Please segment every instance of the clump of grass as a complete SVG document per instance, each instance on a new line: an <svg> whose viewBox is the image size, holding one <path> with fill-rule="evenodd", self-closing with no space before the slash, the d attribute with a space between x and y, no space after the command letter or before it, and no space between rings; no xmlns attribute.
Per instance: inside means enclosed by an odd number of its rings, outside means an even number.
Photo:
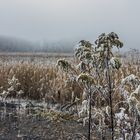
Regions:
<svg viewBox="0 0 140 140"><path fill-rule="evenodd" d="M68 76L64 73L59 70L55 65L46 64L46 65L38 63L23 61L22 62L17 60L17 61L12 62L14 61L9 62L1 61L0 70L0 93L7 90L9 87L8 83L8 79L12 79L14 77L18 80L20 84L20 88L24 93L22 94L22 98L25 98L37 100L44 100L44 99L49 102L65 104L66 102L70 102L72 98L72 90L79 98L81 93L76 92L80 91L77 84L67 80ZM15 97L14 94L13 97Z"/></svg>
<svg viewBox="0 0 140 140"><path fill-rule="evenodd" d="M76 95L78 98L82 98L82 96L83 88L79 87L79 86L76 81L74 82L69 81L68 78L69 76L65 73L61 71L56 67L52 64L53 65L48 64L48 62L44 63L39 63L41 62L37 60L40 59L36 57L36 63L28 61L25 60L21 61L17 58L9 58L12 60L7 62L3 57L1 58L0 59L0 93L7 90L9 86L8 83L8 79L12 79L13 75L14 76L18 79L21 86L20 88L22 89L24 93L21 98L26 98L40 100L44 100L42 99L46 97L50 97L48 99L52 100L51 96L52 97L53 97L56 102L64 104L72 99L72 91L74 90ZM117 87L121 81L121 79L129 75L130 73L135 75L140 78L140 67L139 65L127 64L123 64L121 68L118 70L116 70L115 74L112 74L112 79L115 79L114 83ZM116 102L121 99L120 95L116 94L114 95L117 95L113 97L115 102ZM132 89L130 89L127 87L125 87L129 94ZM100 82L104 83L106 82L102 80ZM74 62L73 60L73 64L76 64L75 60ZM81 71L77 71L78 74ZM100 79L96 79L98 80L94 82L96 82ZM53 62L52 58L50 58ZM114 91L117 92L118 90Z"/></svg>

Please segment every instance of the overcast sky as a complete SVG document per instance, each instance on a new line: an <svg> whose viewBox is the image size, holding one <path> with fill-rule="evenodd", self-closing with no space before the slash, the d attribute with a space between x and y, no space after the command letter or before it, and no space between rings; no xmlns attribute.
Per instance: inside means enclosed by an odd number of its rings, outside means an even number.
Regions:
<svg viewBox="0 0 140 140"><path fill-rule="evenodd" d="M140 32L140 0L0 0L0 35L15 37L21 38L33 41L50 40L61 40L65 39L70 40L75 40L86 39L91 41L95 40L97 36L103 32L109 32L113 31L117 33L120 37L124 43L126 48L139 48L140 42L139 36Z"/></svg>

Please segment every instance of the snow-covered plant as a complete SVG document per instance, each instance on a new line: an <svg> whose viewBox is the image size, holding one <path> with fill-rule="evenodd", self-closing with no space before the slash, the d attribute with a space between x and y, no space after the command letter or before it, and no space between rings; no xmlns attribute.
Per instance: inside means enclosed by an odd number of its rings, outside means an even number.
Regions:
<svg viewBox="0 0 140 140"><path fill-rule="evenodd" d="M116 137L118 136L115 137L121 139L126 139L127 138L128 139L129 137L129 140L131 135L127 132L129 132L131 128L131 124L130 119L128 116L129 115L125 113L126 111L126 109L124 108L120 108L120 112L116 113L115 112L115 117L116 125L115 132L118 133L116 134L120 136Z"/></svg>
<svg viewBox="0 0 140 140"><path fill-rule="evenodd" d="M13 95L11 94L16 94L13 96L20 96L24 93L23 92L21 89L21 84L20 84L18 79L14 76L13 75L12 79L8 79L8 83L9 87L7 90L8 90L8 95L11 96Z"/></svg>
<svg viewBox="0 0 140 140"><path fill-rule="evenodd" d="M113 82L111 78L111 74L114 72L113 69L110 68L110 64L112 67L113 68L118 70L120 68L121 64L118 59L114 57L112 49L114 48L112 47L122 48L123 44L119 39L118 35L116 33L112 32L108 34L106 34L104 33L100 35L96 41L95 40L96 47L96 51L98 55L98 61L100 69L103 70L105 78L107 81L108 92L109 104L111 111L111 122L112 136L112 140L114 139L114 122L113 104L112 97L113 91L112 93L113 87L112 82Z"/></svg>
<svg viewBox="0 0 140 140"><path fill-rule="evenodd" d="M93 56L92 57L94 50L93 46L89 41L81 40L77 46L75 50L75 56L84 63L89 63L91 60L92 62Z"/></svg>
<svg viewBox="0 0 140 140"><path fill-rule="evenodd" d="M67 61L64 59L59 59L57 62L57 66L58 66L65 71L68 71L71 66L68 62L69 61Z"/></svg>
<svg viewBox="0 0 140 140"><path fill-rule="evenodd" d="M8 79L8 86L7 90L4 90L1 94L1 96L5 99L9 97L19 97L24 93L22 89L21 88L21 84L20 84L18 79L14 76L10 79Z"/></svg>
<svg viewBox="0 0 140 140"><path fill-rule="evenodd" d="M136 88L140 83L139 79L138 78L138 77L133 74L132 74L128 76L123 79L122 80L121 85L123 86L127 84L128 84L134 88Z"/></svg>
<svg viewBox="0 0 140 140"><path fill-rule="evenodd" d="M110 65L113 67L111 68L118 69L121 67L121 64L118 58L114 57L113 56L110 60Z"/></svg>
<svg viewBox="0 0 140 140"><path fill-rule="evenodd" d="M91 84L95 81L94 80L92 76L91 76L87 73L82 73L77 77L77 81L80 82L81 81L85 83L85 84L89 84L87 83Z"/></svg>
<svg viewBox="0 0 140 140"><path fill-rule="evenodd" d="M124 129L126 130L124 132L124 136L127 135L127 139L131 139L134 140L138 138L136 137L140 134L138 132L137 134L137 129L139 129L140 121L139 122L140 114L140 81L138 77L133 74L131 74L129 75L123 79L122 79L120 88L121 90L121 94L123 95L123 99L122 104L123 102L122 106L123 105L126 103L128 104L128 108L126 112L126 109L124 109L125 111L125 116L127 116L127 120L124 116L123 121L124 122L126 123L123 125L123 129ZM124 94L123 93L127 87L130 87L129 93L128 91L124 97ZM126 129L124 128L125 125L125 127L129 124L129 129ZM120 128L117 129L121 132L122 130L121 126ZM121 123L122 125L122 120Z"/></svg>
<svg viewBox="0 0 140 140"><path fill-rule="evenodd" d="M87 100L83 100L82 103L81 109L78 114L79 114L79 117L82 117L86 115L86 117L89 112L88 107L88 101Z"/></svg>
<svg viewBox="0 0 140 140"><path fill-rule="evenodd" d="M106 109L111 121L110 122L111 128L112 140L114 139L114 120L113 105L112 96L114 88L113 82L111 78L112 74L121 67L121 65L120 60L116 57L114 56L113 51L113 47L122 48L123 44L119 39L118 35L116 33L112 32L108 34L103 33L96 40L94 45L88 41L82 40L79 43L76 47L75 52L75 57L77 58L78 64L76 71L78 71L74 74L77 74L77 82L83 86L84 87L83 98L84 100L82 102L81 110L79 113L79 117L83 113L87 114L88 116L89 127L88 138L90 140L91 124L92 111L92 107L91 102L95 102L94 103L96 107L96 100L100 100L101 103L102 98L106 101L105 106L106 104L107 109ZM58 60L57 64L64 70L68 70L68 68L71 69L70 67L71 65L67 62L62 60ZM94 97L96 93L97 98L93 99L93 95ZM86 112L88 109L88 113ZM97 114L101 114L103 113L99 113ZM108 109L109 106L109 111Z"/></svg>

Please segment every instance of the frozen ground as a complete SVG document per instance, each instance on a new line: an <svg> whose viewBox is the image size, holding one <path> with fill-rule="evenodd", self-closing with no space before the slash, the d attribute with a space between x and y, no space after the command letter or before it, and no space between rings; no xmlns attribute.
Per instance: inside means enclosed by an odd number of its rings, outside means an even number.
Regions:
<svg viewBox="0 0 140 140"><path fill-rule="evenodd" d="M87 126L83 127L82 123L78 123L76 117L65 114L65 113L60 115L58 112L49 112L51 113L45 112L44 114L44 111L40 109L34 109L28 106L23 111L22 107L18 108L18 104L8 103L4 104L3 102L0 102L0 140L82 140L86 139L87 131Z"/></svg>

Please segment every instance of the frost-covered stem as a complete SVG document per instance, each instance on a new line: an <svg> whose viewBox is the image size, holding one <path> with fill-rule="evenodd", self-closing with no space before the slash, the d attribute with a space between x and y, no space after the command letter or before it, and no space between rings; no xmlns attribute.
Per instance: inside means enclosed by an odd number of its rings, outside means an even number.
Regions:
<svg viewBox="0 0 140 140"><path fill-rule="evenodd" d="M108 76L109 84L109 95L110 101L111 115L111 122L112 136L112 140L114 140L114 126L113 113L112 100L112 95L111 82L110 75L108 75L109 77Z"/></svg>
<svg viewBox="0 0 140 140"><path fill-rule="evenodd" d="M127 140L125 138L125 133L124 129L125 131L124 124L125 118L123 121L123 126L121 131L123 136L123 140Z"/></svg>
<svg viewBox="0 0 140 140"><path fill-rule="evenodd" d="M91 132L90 134L91 130L91 90L90 88L89 97L89 118L88 122L89 120L88 127L88 140L90 140L91 136Z"/></svg>
<svg viewBox="0 0 140 140"><path fill-rule="evenodd" d="M133 130L132 134L133 132L132 139L133 140L135 140L136 130L135 132L136 128L137 122L135 119L134 123Z"/></svg>
<svg viewBox="0 0 140 140"><path fill-rule="evenodd" d="M112 136L112 140L114 140L114 124L113 115L113 111L112 98L112 91L111 78L110 74L109 61L109 48L108 46L107 51L106 61L107 75L109 90L109 100L110 100L109 104L111 111L110 113L111 117L111 127L112 131L111 136Z"/></svg>
<svg viewBox="0 0 140 140"><path fill-rule="evenodd" d="M6 103L6 99L4 97L4 113L3 111L4 115L4 121L6 116L7 110Z"/></svg>
<svg viewBox="0 0 140 140"><path fill-rule="evenodd" d="M20 110L20 103L21 105L20 99L20 95L18 95L18 105L19 103L18 108L19 112Z"/></svg>
<svg viewBox="0 0 140 140"><path fill-rule="evenodd" d="M135 109L135 118L133 126L132 135L132 140L135 140L136 133L137 121L137 114Z"/></svg>

